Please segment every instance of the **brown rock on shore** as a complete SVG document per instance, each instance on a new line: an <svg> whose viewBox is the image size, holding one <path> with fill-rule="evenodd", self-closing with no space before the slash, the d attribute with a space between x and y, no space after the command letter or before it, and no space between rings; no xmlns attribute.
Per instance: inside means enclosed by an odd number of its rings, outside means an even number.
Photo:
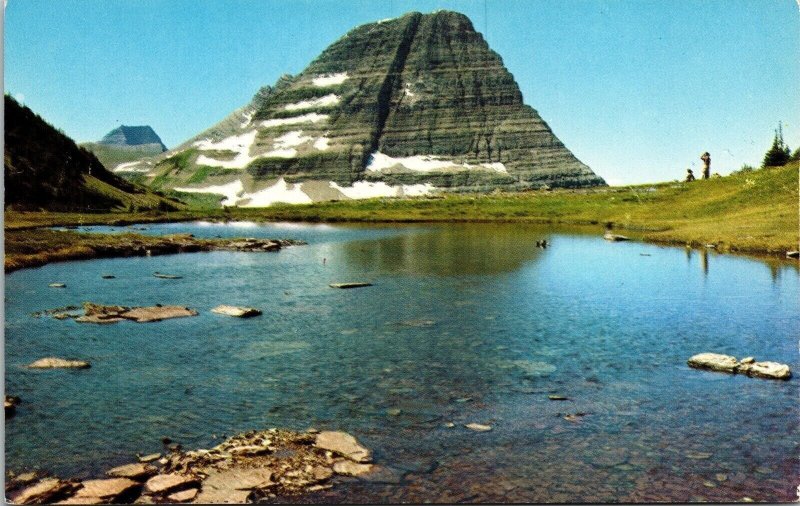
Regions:
<svg viewBox="0 0 800 506"><path fill-rule="evenodd" d="M148 494L167 494L193 487L199 486L199 479L193 476L171 473L169 474L160 474L152 477L145 483L144 492Z"/></svg>
<svg viewBox="0 0 800 506"><path fill-rule="evenodd" d="M359 444L353 436L343 432L328 431L317 434L315 445L319 448L332 451L359 463L367 463L371 462L371 452L367 449Z"/></svg>
<svg viewBox="0 0 800 506"><path fill-rule="evenodd" d="M113 468L106 473L108 476L120 478L126 478L141 481L157 473L157 470L154 466L143 463L132 463Z"/></svg>
<svg viewBox="0 0 800 506"><path fill-rule="evenodd" d="M16 503L27 503L93 504L113 502L131 502L135 504L180 503L184 502L223 504L246 503L271 498L302 494L329 488L334 485L328 482L337 474L369 479L382 467L357 462L370 458L370 451L359 444L354 437L343 432L322 432L318 435L274 429L264 431L252 431L234 436L212 448L184 452L176 450L166 456L160 469L144 463L134 463L116 467L106 473L114 478L86 480L83 484L51 478L45 478L13 496ZM350 460L341 457L333 458L334 451ZM375 476L380 481L387 477Z"/></svg>
<svg viewBox="0 0 800 506"><path fill-rule="evenodd" d="M82 486L75 495L73 499L84 499L88 500L96 498L104 501L115 502L127 495L135 492L142 485L135 481L125 478L111 478L109 479L101 479L87 480L82 482Z"/></svg>
<svg viewBox="0 0 800 506"><path fill-rule="evenodd" d="M43 504L55 502L70 495L79 485L75 483L54 478L46 478L33 485L26 488L15 494L10 497L10 502L16 504Z"/></svg>

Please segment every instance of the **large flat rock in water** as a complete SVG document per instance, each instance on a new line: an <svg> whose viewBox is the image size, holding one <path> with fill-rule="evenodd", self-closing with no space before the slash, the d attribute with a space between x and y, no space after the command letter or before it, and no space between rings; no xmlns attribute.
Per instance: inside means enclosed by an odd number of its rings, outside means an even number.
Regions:
<svg viewBox="0 0 800 506"><path fill-rule="evenodd" d="M225 305L220 305L210 310L214 313L235 317L246 318L261 315L262 311L254 308Z"/></svg>
<svg viewBox="0 0 800 506"><path fill-rule="evenodd" d="M703 353L692 356L688 361L688 365L695 368L706 369L716 371L734 373L738 365L738 361L735 357L721 354L711 353Z"/></svg>
<svg viewBox="0 0 800 506"><path fill-rule="evenodd" d="M47 357L35 361L27 366L30 368L40 369L57 368L73 368L82 369L90 367L90 363L82 360L72 360L53 357Z"/></svg>
<svg viewBox="0 0 800 506"><path fill-rule="evenodd" d="M134 321L140 323L161 321L167 319L194 316L198 314L195 310L186 307L174 305L160 305L144 307L109 306L87 302L84 305L85 315L77 318L76 321L83 323L113 323L125 320Z"/></svg>
<svg viewBox="0 0 800 506"><path fill-rule="evenodd" d="M690 367L734 374L738 373L760 378L769 379L787 380L791 378L791 371L788 365L778 363L769 361L760 362L756 362L754 358L748 357L738 361L735 357L727 355L712 353L701 353L691 357L687 362Z"/></svg>
<svg viewBox="0 0 800 506"><path fill-rule="evenodd" d="M372 286L372 283L366 282L346 282L344 283L331 283L329 286L332 288L344 289L348 289Z"/></svg>

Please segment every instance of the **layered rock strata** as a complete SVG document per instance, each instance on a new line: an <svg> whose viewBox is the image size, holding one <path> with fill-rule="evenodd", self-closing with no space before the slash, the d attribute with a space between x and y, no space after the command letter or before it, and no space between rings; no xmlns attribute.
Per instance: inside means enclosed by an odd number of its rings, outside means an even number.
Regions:
<svg viewBox="0 0 800 506"><path fill-rule="evenodd" d="M395 19L359 26L331 45L298 76L282 78L275 87L262 89L252 103L211 129L157 160L149 175L153 186L220 195L223 205L262 206L276 202L301 203L323 200L391 196L419 196L442 190L457 191L520 190L544 187L582 187L606 184L564 146L534 109L524 104L520 89L498 54L493 51L464 14L442 11L430 14L411 13Z"/></svg>

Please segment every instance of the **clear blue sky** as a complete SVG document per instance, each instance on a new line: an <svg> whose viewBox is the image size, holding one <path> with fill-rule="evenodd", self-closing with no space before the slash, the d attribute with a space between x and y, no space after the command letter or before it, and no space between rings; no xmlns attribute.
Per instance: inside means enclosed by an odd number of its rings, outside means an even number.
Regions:
<svg viewBox="0 0 800 506"><path fill-rule="evenodd" d="M168 146L175 146L248 102L260 86L273 83L282 73L298 73L327 46L356 25L413 11L430 12L440 8L465 12L501 56L521 87L526 103L534 107L575 154L612 184L681 179L687 167L700 165L699 156L706 149L712 153L712 169L725 174L747 162L757 166L770 143L778 121L783 121L785 138L793 149L800 145L800 18L795 0L563 0L315 0L9 0L5 14L5 89L79 142L99 139L117 125L151 124Z"/></svg>

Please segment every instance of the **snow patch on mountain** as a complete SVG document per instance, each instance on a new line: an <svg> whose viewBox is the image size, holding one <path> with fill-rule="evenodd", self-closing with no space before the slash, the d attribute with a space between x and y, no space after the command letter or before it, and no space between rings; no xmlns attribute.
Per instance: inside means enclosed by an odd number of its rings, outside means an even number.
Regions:
<svg viewBox="0 0 800 506"><path fill-rule="evenodd" d="M340 97L335 94L329 94L322 97L306 100L291 104L284 105L284 109L290 111L332 106L340 102Z"/></svg>
<svg viewBox="0 0 800 506"><path fill-rule="evenodd" d="M412 171L427 172L448 169L479 169L492 170L502 173L507 173L506 167L501 162L487 163L474 165L447 160L431 155L418 155L407 157L392 157L378 151L372 154L370 161L366 168L370 172L378 172L398 166Z"/></svg>
<svg viewBox="0 0 800 506"><path fill-rule="evenodd" d="M329 86L342 84L349 77L347 73L343 72L344 73L338 73L321 75L317 77L312 80L314 86L321 87L325 87Z"/></svg>
<svg viewBox="0 0 800 506"><path fill-rule="evenodd" d="M313 202L311 198L302 191L302 183L288 184L284 178L280 178L276 184L253 193L246 193L240 196L240 200L245 201L241 207L266 207L276 203L299 204L304 204Z"/></svg>
<svg viewBox="0 0 800 506"><path fill-rule="evenodd" d="M293 117L265 120L260 123L260 126L266 128L288 125L306 123L317 123L328 120L329 116L325 114L311 113Z"/></svg>

